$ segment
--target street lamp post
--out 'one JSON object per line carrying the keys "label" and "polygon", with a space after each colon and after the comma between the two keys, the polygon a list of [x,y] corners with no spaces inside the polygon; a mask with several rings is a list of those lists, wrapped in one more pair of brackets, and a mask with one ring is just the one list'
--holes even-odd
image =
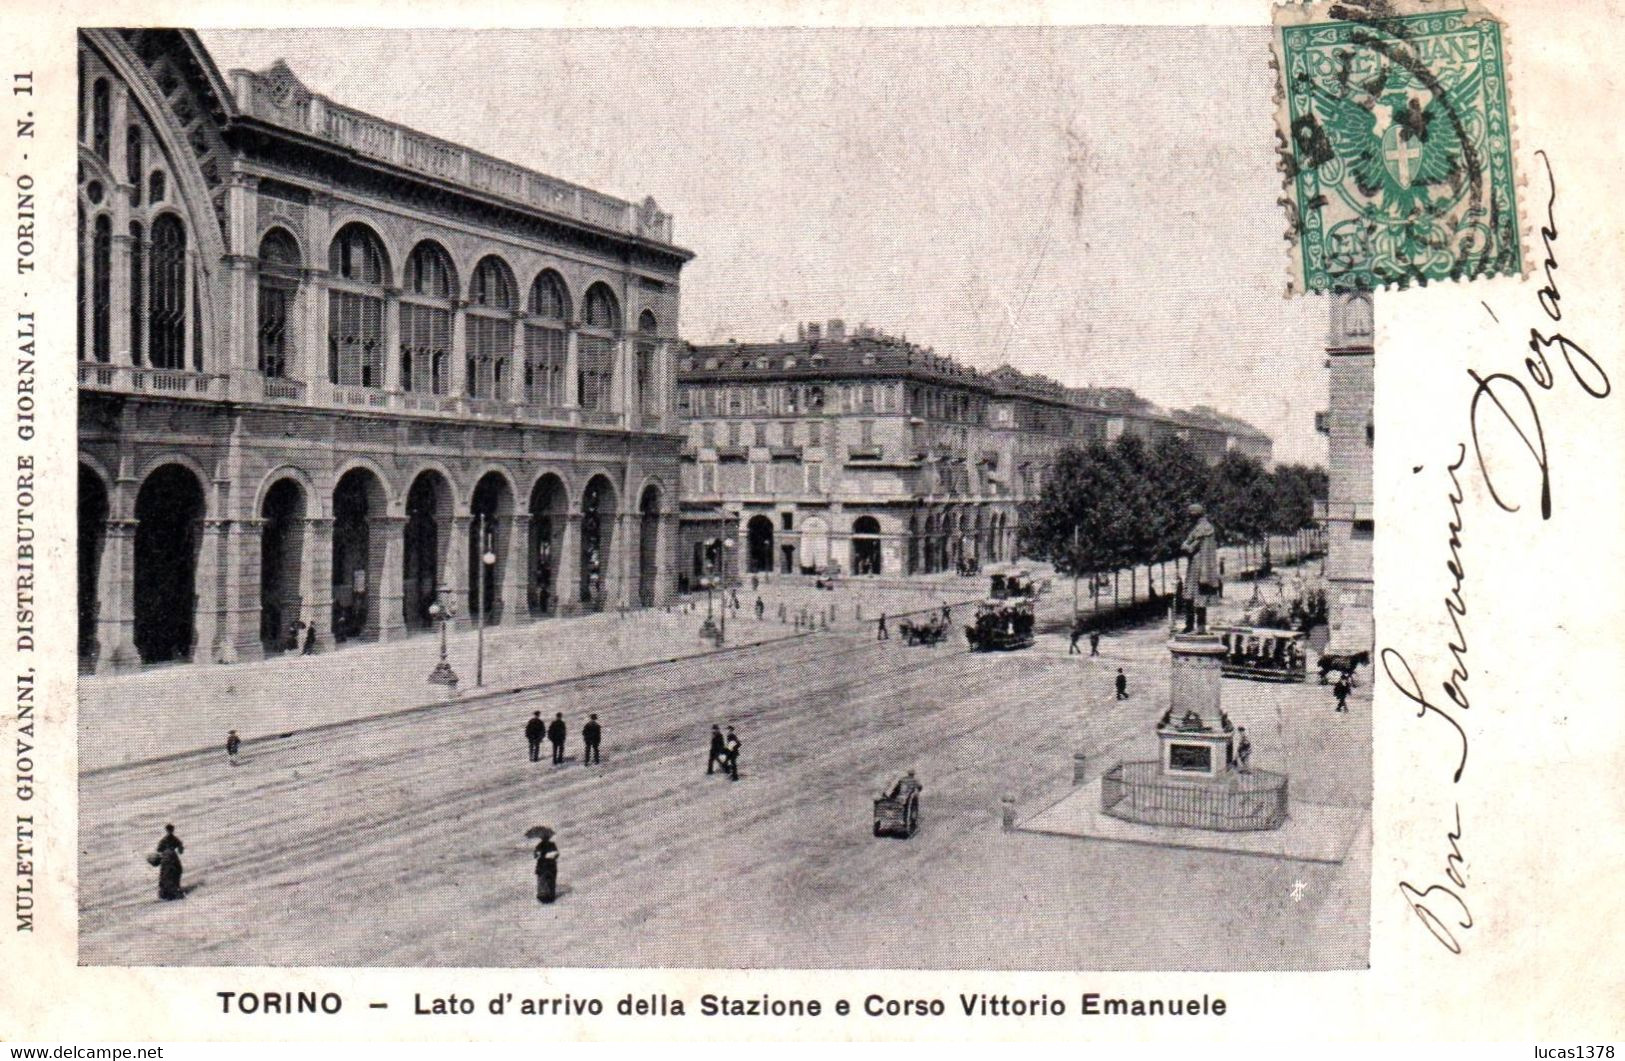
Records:
{"label": "street lamp post", "polygon": [[720,571],[725,567],[725,554],[721,551],[733,548],[734,540],[725,538],[707,543],[708,565],[713,569],[704,579],[708,594],[707,603],[707,617],[700,630],[702,638],[713,639],[718,647],[724,645],[727,603],[724,599],[720,616],[716,613],[714,603],[716,590],[723,584]]}
{"label": "street lamp post", "polygon": [[476,580],[474,608],[476,612],[477,642],[476,667],[476,687],[483,687],[483,637],[485,604],[484,591],[487,571],[494,566],[497,557],[491,549],[485,522],[485,515],[482,513],[476,516],[476,540],[480,549],[479,559],[480,563],[479,576]]}
{"label": "street lamp post", "polygon": [[440,624],[439,658],[428,679],[429,683],[443,685],[450,689],[455,688],[459,679],[449,663],[447,649],[447,623],[453,616],[449,586],[443,586],[437,592],[437,596],[428,609],[431,617]]}

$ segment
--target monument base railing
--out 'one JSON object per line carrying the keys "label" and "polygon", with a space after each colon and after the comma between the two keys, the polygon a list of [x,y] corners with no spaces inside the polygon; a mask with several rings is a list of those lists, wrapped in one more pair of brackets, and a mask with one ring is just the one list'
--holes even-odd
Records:
{"label": "monument base railing", "polygon": [[1262,769],[1243,773],[1232,771],[1215,778],[1166,776],[1157,761],[1120,762],[1101,778],[1102,812],[1124,820],[1146,824],[1175,826],[1221,831],[1251,831],[1278,829],[1285,819],[1288,805],[1288,777]]}

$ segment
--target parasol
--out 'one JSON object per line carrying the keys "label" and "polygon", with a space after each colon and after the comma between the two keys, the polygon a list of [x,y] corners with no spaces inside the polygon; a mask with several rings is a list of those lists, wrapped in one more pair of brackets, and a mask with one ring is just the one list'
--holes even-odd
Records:
{"label": "parasol", "polygon": [[528,839],[546,840],[551,838],[555,835],[554,830],[549,827],[540,825],[529,828],[524,835]]}

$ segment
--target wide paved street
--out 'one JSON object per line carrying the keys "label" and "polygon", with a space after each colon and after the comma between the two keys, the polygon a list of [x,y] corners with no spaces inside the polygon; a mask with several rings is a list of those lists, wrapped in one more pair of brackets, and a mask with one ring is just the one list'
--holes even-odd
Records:
{"label": "wide paved street", "polygon": [[[1362,829],[1345,864],[1328,865],[1002,832],[1000,797],[1014,796],[1024,817],[1069,791],[1074,750],[1088,753],[1091,779],[1118,759],[1153,757],[1152,722],[1167,705],[1166,629],[1152,626],[1102,641],[1102,658],[1067,657],[1064,635],[1048,633],[1027,653],[976,655],[963,644],[914,649],[848,630],[652,666],[505,698],[443,706],[252,746],[236,769],[218,752],[87,774],[81,786],[81,962],[93,964],[240,964],[1157,969],[1364,967],[1366,948],[1370,830]],[[1294,799],[1370,807],[1369,684],[1361,684],[1349,715],[1333,715],[1328,689],[1226,681],[1226,709],[1254,735],[1256,765],[1291,772]],[[921,832],[908,842],[872,837],[870,800],[910,766],[924,782]],[[186,843],[186,901],[156,902],[156,872],[142,861],[169,820]],[[533,710],[563,711],[570,725],[567,765],[529,764],[520,728]],[[537,823],[559,829],[561,900],[551,907],[536,903],[527,828]],[[712,721],[736,725],[744,744],[740,782],[705,776],[706,738]],[[590,711],[605,723],[604,765],[584,768],[578,730]],[[1131,699],[1116,703],[1110,679],[1120,665],[1131,678]]]}

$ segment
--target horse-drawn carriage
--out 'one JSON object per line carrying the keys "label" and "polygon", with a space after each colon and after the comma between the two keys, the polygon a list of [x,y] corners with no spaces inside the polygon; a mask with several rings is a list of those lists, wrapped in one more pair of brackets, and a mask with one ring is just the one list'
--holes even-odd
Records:
{"label": "horse-drawn carriage", "polygon": [[1035,643],[1035,620],[1033,599],[1029,597],[986,600],[978,605],[973,623],[966,626],[966,637],[972,651],[1005,651],[1027,648]]}
{"label": "horse-drawn carriage", "polygon": [[928,619],[918,622],[905,619],[899,621],[898,627],[900,635],[906,645],[920,645],[933,646],[945,640],[948,635],[948,623],[939,616],[934,616]]}
{"label": "horse-drawn carriage", "polygon": [[1355,670],[1361,664],[1370,665],[1370,651],[1361,650],[1349,652],[1327,652],[1321,655],[1318,661],[1319,677],[1319,684],[1323,685],[1328,684],[1328,675],[1333,672],[1338,672],[1343,680],[1351,687],[1357,685]]}
{"label": "horse-drawn carriage", "polygon": [[1306,635],[1298,631],[1260,627],[1228,627],[1217,631],[1224,641],[1227,652],[1220,667],[1224,676],[1266,681],[1301,682],[1306,678]]}
{"label": "horse-drawn carriage", "polygon": [[909,772],[895,784],[889,794],[882,795],[874,801],[873,833],[877,837],[889,835],[906,839],[914,834],[918,827],[919,811],[919,797],[922,787],[915,778],[913,771]]}

